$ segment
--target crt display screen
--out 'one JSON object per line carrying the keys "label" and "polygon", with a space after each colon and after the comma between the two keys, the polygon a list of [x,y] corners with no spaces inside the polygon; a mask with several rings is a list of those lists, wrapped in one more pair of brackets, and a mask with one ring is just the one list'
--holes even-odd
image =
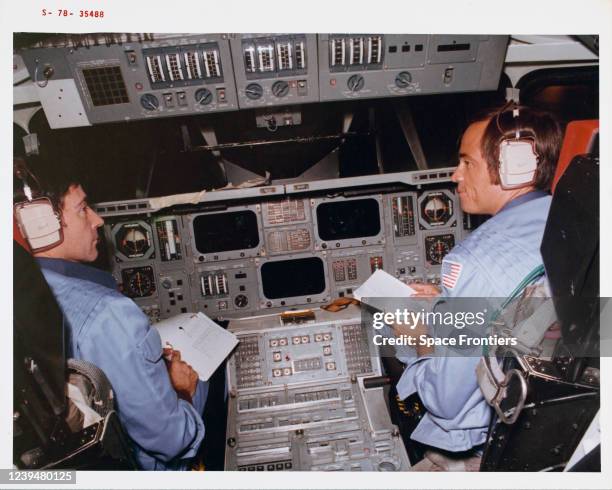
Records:
{"label": "crt display screen", "polygon": [[373,236],[377,235],[381,229],[378,203],[375,199],[369,198],[365,199],[325,203],[320,204],[317,208],[318,233],[320,238],[325,241],[330,241]]}
{"label": "crt display screen", "polygon": [[261,266],[261,276],[264,296],[269,299],[273,299],[313,295],[322,293],[325,289],[325,278],[323,262],[320,258],[316,257],[269,262],[265,263]]}
{"label": "crt display screen", "polygon": [[259,238],[256,215],[252,210],[200,215],[193,220],[193,229],[196,247],[199,252],[203,254],[255,248],[259,243]]}

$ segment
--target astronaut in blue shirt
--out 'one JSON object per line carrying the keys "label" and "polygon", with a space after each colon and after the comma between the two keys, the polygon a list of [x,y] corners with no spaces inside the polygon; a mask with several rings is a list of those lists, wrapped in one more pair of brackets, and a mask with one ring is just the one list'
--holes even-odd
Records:
{"label": "astronaut in blue shirt", "polygon": [[[536,112],[526,107],[506,106],[476,119],[463,134],[459,151],[459,163],[451,179],[456,183],[462,210],[468,213],[493,216],[450,251],[441,264],[441,289],[433,291],[431,286],[412,284],[419,296],[438,295],[442,298],[506,298],[533,269],[542,263],[540,246],[551,201],[549,192],[561,142],[560,127],[550,115]],[[442,451],[429,451],[418,470],[478,469],[478,454],[485,441],[490,417],[490,409],[479,391],[475,371],[479,356],[463,357],[438,347],[416,346],[416,356],[401,358],[407,366],[396,388],[402,400],[417,391],[427,411],[410,438]],[[412,330],[396,325],[394,333],[415,336],[428,333],[424,325]],[[460,454],[474,464],[458,465],[452,454]]]}
{"label": "astronaut in blue shirt", "polygon": [[46,193],[60,213],[63,238],[60,242],[34,253],[63,313],[67,327],[69,356],[91,362],[103,370],[113,387],[117,412],[124,428],[132,440],[135,456],[143,470],[179,470],[188,468],[204,437],[204,425],[202,415],[207,395],[208,385],[199,381],[197,373],[181,359],[179,351],[163,351],[159,334],[150,325],[148,318],[133,301],[118,292],[112,276],[83,264],[97,259],[98,230],[104,221],[88,206],[85,193],[79,184],[60,179],[47,184]]}

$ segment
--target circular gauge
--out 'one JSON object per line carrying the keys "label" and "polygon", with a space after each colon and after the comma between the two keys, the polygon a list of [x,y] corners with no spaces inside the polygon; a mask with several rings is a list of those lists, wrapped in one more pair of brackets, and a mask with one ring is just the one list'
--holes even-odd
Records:
{"label": "circular gauge", "polygon": [[245,89],[245,93],[246,97],[252,100],[256,100],[262,97],[263,93],[263,89],[261,85],[256,83],[250,83]]}
{"label": "circular gauge", "polygon": [[282,97],[286,96],[289,92],[289,84],[285,81],[277,81],[272,85],[271,90],[273,94],[277,97]]}
{"label": "circular gauge", "polygon": [[412,77],[411,73],[406,71],[402,71],[396,76],[395,81],[396,86],[400,88],[405,88],[409,86],[412,81]]}
{"label": "circular gauge", "polygon": [[428,263],[435,265],[441,264],[444,258],[455,245],[454,235],[450,234],[445,235],[429,236],[425,238],[425,244],[426,258]]}
{"label": "circular gauge", "polygon": [[235,305],[239,308],[243,308],[247,306],[248,304],[248,299],[246,295],[241,294],[235,297],[234,301]]}
{"label": "circular gauge", "polygon": [[157,97],[152,94],[148,93],[141,96],[140,101],[141,105],[145,110],[152,111],[159,109],[159,101]]}
{"label": "circular gauge", "polygon": [[198,89],[195,93],[195,98],[196,102],[200,105],[208,105],[213,100],[213,96],[211,92],[206,88],[200,88],[202,89]]}
{"label": "circular gauge", "polygon": [[122,272],[123,285],[125,294],[133,298],[138,298],[150,296],[155,292],[155,281],[152,267],[147,266],[144,267],[125,269]]}
{"label": "circular gauge", "polygon": [[359,91],[364,87],[365,83],[363,76],[359,75],[353,75],[348,79],[347,84],[347,86],[349,90],[353,92],[357,92]]}
{"label": "circular gauge", "polygon": [[125,259],[144,258],[152,253],[152,244],[150,228],[141,221],[136,223],[125,223],[117,226],[113,233],[117,252]]}
{"label": "circular gauge", "polygon": [[453,201],[448,195],[442,192],[431,192],[421,202],[421,217],[429,226],[441,226],[447,224],[453,215]]}

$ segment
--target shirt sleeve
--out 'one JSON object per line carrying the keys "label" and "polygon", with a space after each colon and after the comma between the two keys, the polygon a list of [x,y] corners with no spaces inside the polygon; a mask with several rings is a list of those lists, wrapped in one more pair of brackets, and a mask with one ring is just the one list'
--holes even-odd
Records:
{"label": "shirt sleeve", "polygon": [[150,327],[148,319],[133,302],[117,294],[103,296],[91,313],[79,334],[80,357],[90,360],[104,371],[111,383],[115,394],[118,414],[127,433],[138,446],[155,459],[168,462],[176,458],[190,458],[195,456],[204,436],[204,425],[201,417],[206,397],[207,385],[198,386],[193,405],[179,398],[171,385],[166,366],[162,358],[161,340],[156,329]]}
{"label": "shirt sleeve", "polygon": [[[479,358],[451,348],[436,347],[435,355],[423,356],[419,358],[408,359],[406,367],[397,385],[398,394],[403,399],[416,392],[427,409],[432,415],[440,419],[453,420],[460,419],[471,407],[468,402],[479,389],[476,381],[475,368]],[[451,307],[470,308],[483,304],[479,301],[475,302],[467,298],[480,296],[487,291],[486,282],[478,272],[477,266],[468,252],[459,245],[443,260],[441,275],[441,303],[444,303],[444,298],[466,298],[455,302]],[[440,333],[444,336],[453,335],[455,326],[450,326]]]}

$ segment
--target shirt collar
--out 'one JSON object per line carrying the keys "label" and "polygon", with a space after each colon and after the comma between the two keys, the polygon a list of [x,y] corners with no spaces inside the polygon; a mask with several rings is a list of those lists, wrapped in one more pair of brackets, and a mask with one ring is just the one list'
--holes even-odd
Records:
{"label": "shirt collar", "polygon": [[106,272],[84,264],[61,259],[41,257],[36,258],[41,268],[53,271],[68,277],[86,280],[103,286],[112,289],[117,289],[117,285],[112,275]]}
{"label": "shirt collar", "polygon": [[530,201],[544,197],[545,197],[549,194],[544,191],[540,190],[535,190],[519,196],[513,199],[504,205],[498,214],[502,212],[520,205]]}

